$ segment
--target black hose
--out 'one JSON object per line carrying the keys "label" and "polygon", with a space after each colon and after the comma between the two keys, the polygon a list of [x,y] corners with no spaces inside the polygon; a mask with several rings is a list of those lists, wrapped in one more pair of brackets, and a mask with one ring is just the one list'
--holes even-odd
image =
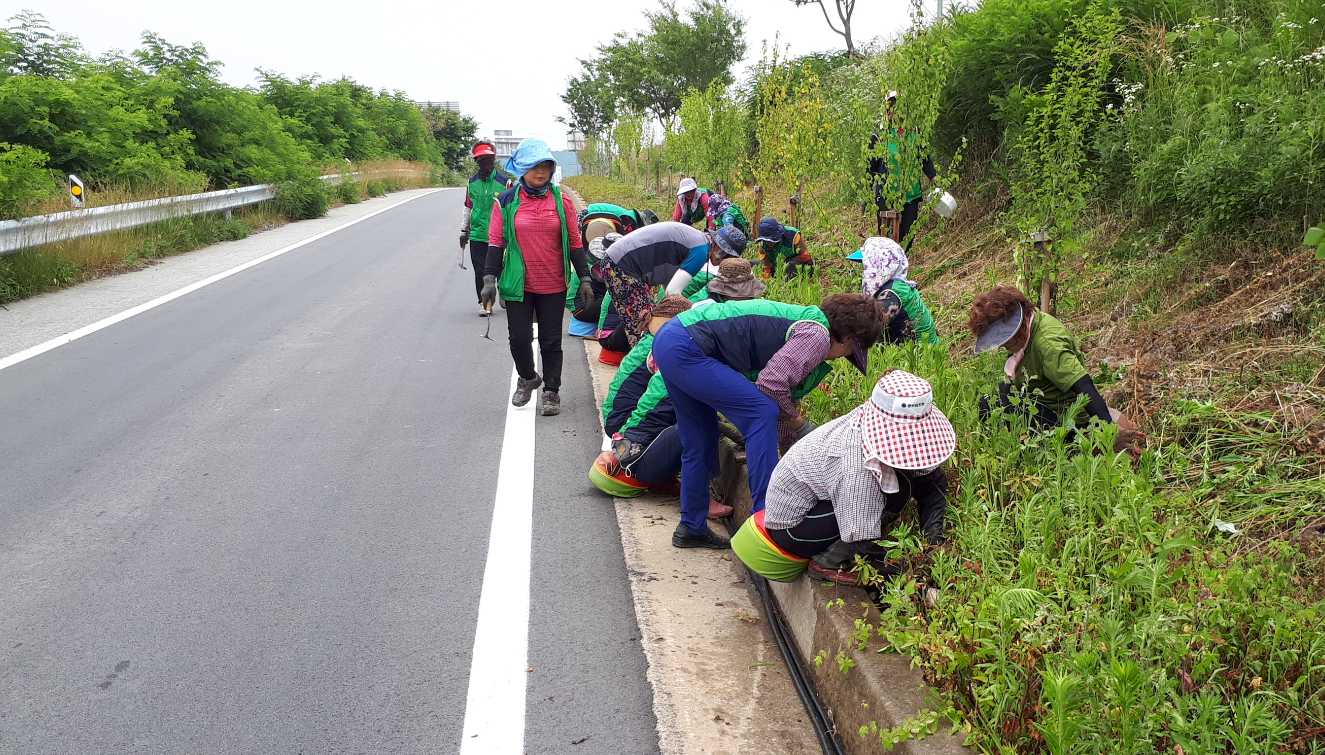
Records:
{"label": "black hose", "polygon": [[[770,594],[766,578],[746,568],[762,599],[769,624],[794,685],[822,747],[824,755],[846,755],[846,750],[830,714],[821,701],[805,668],[786,626],[784,617],[774,597]],[[734,531],[734,524],[729,516],[725,521],[728,531]]]}
{"label": "black hose", "polygon": [[762,598],[771,628],[791,677],[820,742],[825,755],[846,755],[846,750],[828,711],[819,697],[797,651],[792,642],[781,611],[776,606],[776,600],[769,592],[766,578],[751,572],[751,576]]}

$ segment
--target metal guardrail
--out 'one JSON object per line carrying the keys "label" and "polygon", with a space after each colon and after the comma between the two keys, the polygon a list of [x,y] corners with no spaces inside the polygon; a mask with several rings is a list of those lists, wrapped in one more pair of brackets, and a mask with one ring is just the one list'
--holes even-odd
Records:
{"label": "metal guardrail", "polygon": [[276,197],[276,186],[268,184],[113,205],[35,216],[14,220],[0,221],[0,255],[10,254],[26,248],[118,230],[133,228],[173,218],[234,209],[259,203]]}
{"label": "metal guardrail", "polygon": [[[181,196],[162,198],[41,215],[12,220],[0,221],[0,256],[14,253],[23,249],[113,231],[133,228],[174,218],[235,209],[274,199],[278,187],[272,183]],[[330,183],[339,183],[342,178],[340,173],[321,177]],[[396,172],[416,172],[410,169],[401,169]],[[360,171],[348,175],[359,176]]]}

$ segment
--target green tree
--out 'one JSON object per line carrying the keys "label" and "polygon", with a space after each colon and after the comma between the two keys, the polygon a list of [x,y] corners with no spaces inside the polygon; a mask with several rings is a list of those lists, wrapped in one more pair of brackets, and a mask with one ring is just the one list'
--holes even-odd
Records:
{"label": "green tree", "polygon": [[173,101],[174,108],[165,115],[172,133],[193,135],[193,153],[187,167],[206,173],[218,186],[274,182],[304,178],[317,174],[310,152],[287,129],[287,123],[275,107],[264,102],[258,93],[226,86],[215,77],[220,64],[208,58],[205,46],[200,43],[184,46],[170,44],[154,33],[144,31],[141,47],[132,55],[152,76],[146,86],[133,90],[136,96]]}
{"label": "green tree", "polygon": [[67,78],[73,75],[86,60],[87,56],[78,40],[70,35],[55,33],[42,14],[26,9],[9,18],[10,25],[6,30],[9,43],[0,48],[0,66],[14,74]]}
{"label": "green tree", "polygon": [[692,88],[705,93],[715,82],[725,86],[732,82],[731,66],[743,57],[746,49],[744,34],[745,19],[728,7],[725,0],[699,0],[682,15],[674,2],[663,0],[659,9],[645,14],[649,22],[648,30],[633,34],[618,33],[612,42],[598,48],[600,55],[592,66],[607,79],[617,104],[633,112],[650,114],[669,128],[673,127],[685,93]]}
{"label": "green tree", "polygon": [[680,124],[678,130],[667,135],[666,143],[668,158],[677,168],[690,175],[699,175],[710,181],[723,180],[732,186],[736,170],[741,159],[746,157],[748,124],[745,107],[728,93],[728,88],[716,83],[705,92],[691,90],[684,98],[678,115]]}
{"label": "green tree", "polygon": [[19,216],[27,203],[47,197],[56,187],[49,171],[45,167],[48,157],[45,153],[24,145],[10,145],[0,141],[0,218],[11,218]]}
{"label": "green tree", "polygon": [[469,150],[474,142],[479,123],[472,117],[434,105],[429,105],[421,110],[424,121],[431,133],[439,162],[452,170],[461,170],[469,154]]}
{"label": "green tree", "polygon": [[557,120],[588,136],[598,136],[606,132],[616,119],[616,101],[609,82],[606,77],[598,73],[592,62],[582,60],[583,74],[569,79],[566,91],[561,97],[570,112],[570,119],[558,116]]}
{"label": "green tree", "polygon": [[855,56],[857,52],[853,41],[851,21],[858,0],[833,0],[835,10],[839,22],[836,26],[828,13],[824,0],[791,0],[797,6],[818,5],[823,13],[825,20],[833,32],[843,37],[847,50],[848,55]]}

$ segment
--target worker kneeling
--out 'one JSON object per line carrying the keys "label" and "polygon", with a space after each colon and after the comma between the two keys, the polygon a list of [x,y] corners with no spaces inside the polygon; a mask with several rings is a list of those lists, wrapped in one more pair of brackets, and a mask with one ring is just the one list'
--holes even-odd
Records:
{"label": "worker kneeling", "polygon": [[[612,450],[602,452],[590,469],[590,478],[594,485],[609,495],[626,498],[639,496],[647,491],[667,495],[679,495],[678,475],[681,469],[682,448],[674,407],[663,380],[650,359],[654,333],[667,321],[691,307],[691,302],[681,295],[669,295],[657,304],[651,312],[648,332],[624,358],[610,386],[603,407],[604,429],[611,439]],[[731,508],[710,499],[708,518],[719,518],[732,514]]]}
{"label": "worker kneeling", "polygon": [[752,570],[771,580],[792,582],[807,570],[839,583],[853,584],[858,580],[851,570],[858,554],[884,575],[898,573],[887,562],[886,549],[877,544],[884,526],[896,520],[910,499],[917,500],[921,531],[930,544],[943,543],[947,479],[940,465],[952,455],[957,441],[949,420],[934,404],[930,383],[912,374],[895,369],[885,373],[874,388],[870,400],[800,439],[781,459],[772,475],[764,509],[747,519],[732,540],[733,551]]}

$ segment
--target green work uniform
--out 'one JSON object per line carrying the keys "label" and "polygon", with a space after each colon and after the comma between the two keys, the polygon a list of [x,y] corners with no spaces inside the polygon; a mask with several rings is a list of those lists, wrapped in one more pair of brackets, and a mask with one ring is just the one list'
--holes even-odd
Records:
{"label": "green work uniform", "polygon": [[[521,204],[520,187],[516,186],[503,192],[497,199],[504,219],[505,243],[502,273],[497,282],[498,291],[503,301],[523,301],[525,293],[525,278],[526,268],[515,230],[515,216]],[[570,260],[570,244],[562,194],[559,186],[552,185],[548,188],[554,198],[561,231],[564,271],[569,286],[573,270]]]}
{"label": "green work uniform", "polygon": [[[771,252],[778,257],[786,258],[802,254],[799,248],[800,232],[797,228],[789,226],[783,226],[783,231],[779,240],[774,245]],[[765,258],[768,252],[761,242],[760,249],[761,258]]]}
{"label": "green work uniform", "polygon": [[[887,163],[890,178],[896,176],[900,181],[903,177],[901,165],[901,137],[896,128],[889,128]],[[922,180],[917,176],[916,182],[905,191],[905,202],[909,203],[924,196]],[[910,134],[906,139],[908,148],[914,150],[915,136]]]}
{"label": "green work uniform", "polygon": [[494,170],[486,179],[476,174],[469,179],[467,190],[467,195],[471,209],[470,220],[469,241],[487,243],[489,239],[489,231],[492,207],[498,195],[506,189],[507,182],[513,177],[500,170]]}
{"label": "green work uniform", "polygon": [[931,312],[921,297],[917,289],[902,279],[894,279],[891,283],[890,289],[897,295],[911,322],[919,339],[927,343],[936,344],[940,342],[935,322]]}
{"label": "green work uniform", "polygon": [[1030,338],[1023,358],[1017,368],[1013,382],[1016,387],[1041,392],[1036,399],[1060,416],[1065,416],[1067,409],[1075,402],[1077,395],[1071,386],[1089,374],[1083,352],[1078,341],[1059,320],[1044,312],[1036,311],[1032,322]]}

